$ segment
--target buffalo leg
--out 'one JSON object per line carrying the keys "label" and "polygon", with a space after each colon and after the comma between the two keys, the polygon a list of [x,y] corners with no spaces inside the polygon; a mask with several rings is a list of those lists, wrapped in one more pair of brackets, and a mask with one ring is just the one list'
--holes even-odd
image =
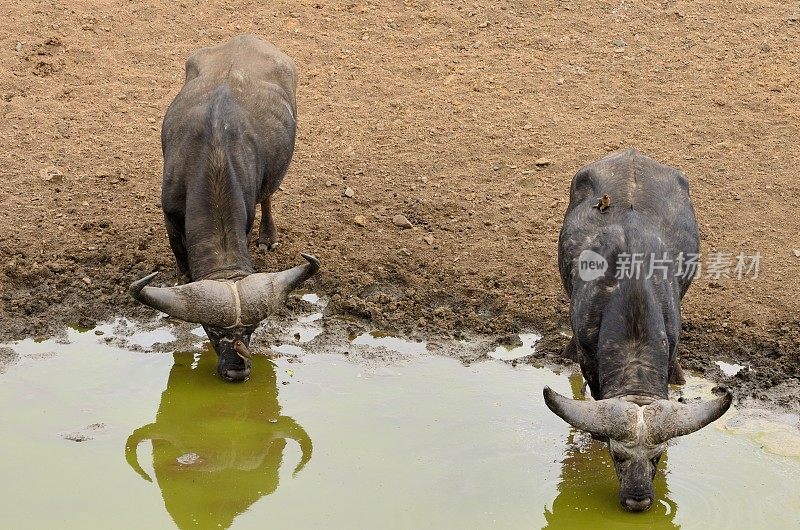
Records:
{"label": "buffalo leg", "polygon": [[183,221],[176,216],[172,215],[165,215],[165,223],[170,245],[176,260],[178,283],[183,284],[191,281],[188,263],[188,255],[185,247],[183,233]]}
{"label": "buffalo leg", "polygon": [[259,249],[264,250],[273,250],[278,247],[277,238],[277,230],[272,216],[271,205],[271,197],[269,197],[261,202],[261,210],[262,214],[259,232],[258,245]]}

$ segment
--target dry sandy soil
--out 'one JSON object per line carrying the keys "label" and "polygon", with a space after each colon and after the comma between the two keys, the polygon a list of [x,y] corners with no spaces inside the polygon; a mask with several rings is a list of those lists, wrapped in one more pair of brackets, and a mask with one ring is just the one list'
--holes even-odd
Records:
{"label": "dry sandy soil", "polygon": [[[359,316],[382,328],[412,335],[506,334],[529,328],[544,332],[542,355],[561,349],[568,305],[557,276],[556,245],[572,175],[583,165],[627,145],[688,173],[703,238],[703,252],[761,253],[759,278],[698,279],[684,301],[683,367],[713,372],[713,360],[723,356],[755,368],[741,373],[735,383],[759,396],[797,386],[800,375],[800,278],[797,155],[800,144],[800,3],[776,1],[557,2],[471,1],[271,2],[235,1],[209,5],[205,2],[48,1],[33,3],[2,0],[4,17],[0,34],[0,168],[0,340],[51,333],[68,322],[89,323],[121,313],[147,318],[153,312],[135,305],[125,291],[130,281],[158,268],[167,282],[175,278],[160,209],[160,123],[164,111],[183,83],[183,62],[191,51],[248,31],[272,41],[294,58],[300,68],[298,140],[293,164],[275,203],[281,247],[269,255],[253,252],[257,269],[273,270],[298,263],[301,250],[316,253],[325,267],[311,287],[332,297],[329,312]],[[393,215],[404,214],[415,226],[406,231],[391,224]],[[358,214],[367,219],[364,227],[353,223]]]}

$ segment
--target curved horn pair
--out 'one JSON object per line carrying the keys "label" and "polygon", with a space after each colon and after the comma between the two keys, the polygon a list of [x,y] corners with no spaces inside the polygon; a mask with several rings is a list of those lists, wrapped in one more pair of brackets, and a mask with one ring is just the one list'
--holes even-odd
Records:
{"label": "curved horn pair", "polygon": [[148,285],[158,273],[153,273],[131,284],[129,290],[132,297],[147,305],[181,320],[217,327],[227,327],[237,325],[255,325],[280,306],[291,291],[319,270],[319,260],[314,256],[302,254],[308,263],[277,273],[263,273],[251,274],[236,282],[230,282],[215,280],[203,280],[175,287],[153,287]]}
{"label": "curved horn pair", "polygon": [[646,443],[653,445],[663,443],[672,438],[692,433],[704,427],[717,419],[727,411],[732,401],[732,394],[726,390],[724,395],[712,401],[688,404],[663,400],[658,400],[643,407],[619,398],[614,398],[595,401],[580,401],[567,398],[545,386],[543,393],[546,404],[550,410],[573,426],[599,436],[624,441],[638,439],[639,409],[643,409],[644,434]]}

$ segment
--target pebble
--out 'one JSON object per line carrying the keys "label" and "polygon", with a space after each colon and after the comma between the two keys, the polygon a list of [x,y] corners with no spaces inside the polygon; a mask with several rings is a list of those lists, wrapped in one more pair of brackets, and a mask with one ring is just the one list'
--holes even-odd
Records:
{"label": "pebble", "polygon": [[362,215],[357,215],[354,217],[354,221],[355,225],[362,227],[366,226],[366,217]]}
{"label": "pebble", "polygon": [[399,251],[399,253],[404,255],[407,256],[411,256],[411,252],[406,248],[401,248]]}
{"label": "pebble", "polygon": [[198,462],[202,459],[200,457],[197,453],[191,452],[182,455],[176,458],[177,462],[183,465],[190,465]]}
{"label": "pebble", "polygon": [[428,245],[433,245],[434,239],[433,235],[429,234],[422,238]]}
{"label": "pebble", "polygon": [[329,187],[333,186],[333,182],[331,180],[327,180],[325,183],[326,188],[327,187]]}
{"label": "pebble", "polygon": [[83,277],[82,280],[86,285],[91,285],[91,279],[87,277]]}
{"label": "pebble", "polygon": [[353,189],[349,187],[348,187],[344,190],[343,195],[346,197],[351,198],[353,197],[355,193]]}
{"label": "pebble", "polygon": [[401,228],[408,229],[413,228],[413,224],[402,214],[396,214],[392,219],[393,224]]}
{"label": "pebble", "polygon": [[800,249],[793,249],[794,256],[800,258]]}
{"label": "pebble", "polygon": [[64,439],[76,442],[82,442],[92,440],[93,438],[89,436],[79,432],[73,432],[75,433],[70,433],[62,435]]}
{"label": "pebble", "polygon": [[538,158],[535,162],[536,167],[537,166],[547,166],[551,164],[551,160],[547,158],[541,157],[543,158]]}
{"label": "pebble", "polygon": [[63,174],[57,167],[53,166],[49,166],[40,170],[40,177],[44,180],[48,182],[57,183],[61,183],[63,180]]}
{"label": "pebble", "polygon": [[15,48],[16,52],[21,52],[23,48],[23,46],[21,42],[17,42]]}
{"label": "pebble", "polygon": [[621,39],[614,39],[612,42],[612,44],[616,47],[625,47],[626,45],[625,41]]}

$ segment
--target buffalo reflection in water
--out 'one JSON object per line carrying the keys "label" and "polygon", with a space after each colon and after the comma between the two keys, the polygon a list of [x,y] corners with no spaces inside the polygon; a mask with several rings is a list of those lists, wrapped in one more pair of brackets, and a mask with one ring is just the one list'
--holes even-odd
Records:
{"label": "buffalo reflection in water", "polygon": [[166,389],[163,393],[155,422],[135,430],[128,439],[125,449],[127,463],[144,479],[153,481],[138,463],[137,448],[144,440],[151,440],[155,475],[167,510],[178,527],[228,528],[235,518],[263,496],[273,493],[278,487],[279,473],[287,440],[294,440],[300,445],[302,456],[293,473],[297,474],[311,458],[312,442],[307,433],[290,417],[281,415],[277,395],[275,365],[267,359],[257,357],[254,361],[263,365],[252,372],[252,380],[246,385],[229,385],[215,377],[216,356],[209,350],[195,360],[190,353],[176,353]]}
{"label": "buffalo reflection in water", "polygon": [[[668,455],[663,456],[653,483],[657,500],[649,511],[635,514],[626,511],[620,506],[616,491],[617,481],[613,465],[604,443],[592,440],[588,434],[570,427],[558,488],[558,494],[550,508],[545,508],[544,515],[547,522],[545,529],[551,530],[589,527],[622,529],[626,528],[671,529],[681,528],[674,521],[677,505],[670,499],[664,470]],[[583,380],[580,374],[575,374],[569,378],[574,399],[584,399],[581,390]]]}

